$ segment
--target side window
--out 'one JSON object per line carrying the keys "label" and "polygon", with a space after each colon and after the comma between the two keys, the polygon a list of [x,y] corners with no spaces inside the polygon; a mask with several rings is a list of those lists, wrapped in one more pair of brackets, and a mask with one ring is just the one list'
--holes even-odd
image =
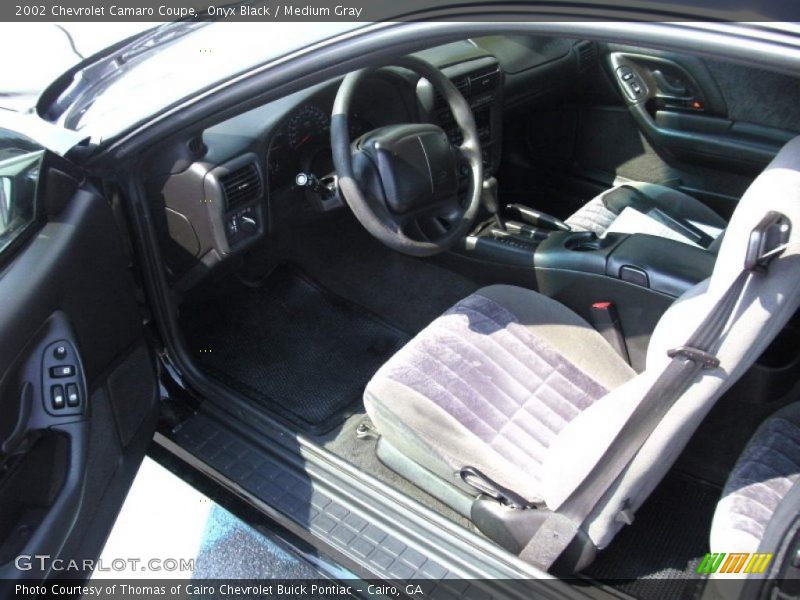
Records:
{"label": "side window", "polygon": [[0,254],[24,231],[34,222],[36,215],[35,207],[37,186],[40,168],[44,153],[42,148],[27,138],[9,130],[0,128]]}

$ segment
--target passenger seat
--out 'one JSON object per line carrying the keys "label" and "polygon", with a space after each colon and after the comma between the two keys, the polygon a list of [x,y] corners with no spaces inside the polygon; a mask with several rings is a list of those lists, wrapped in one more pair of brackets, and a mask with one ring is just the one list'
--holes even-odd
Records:
{"label": "passenger seat", "polygon": [[[587,203],[564,221],[573,231],[592,231],[599,235],[605,234],[608,230],[626,233],[654,233],[657,229],[666,230],[690,242],[715,252],[722,238],[721,233],[727,226],[727,222],[710,208],[698,200],[677,190],[661,185],[642,182],[628,182],[609,189]],[[648,230],[648,220],[654,229]]]}

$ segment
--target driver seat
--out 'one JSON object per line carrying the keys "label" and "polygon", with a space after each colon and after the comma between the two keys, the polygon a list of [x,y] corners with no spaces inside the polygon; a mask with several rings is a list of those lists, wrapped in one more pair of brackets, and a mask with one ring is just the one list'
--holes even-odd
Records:
{"label": "driver seat", "polygon": [[[666,311],[652,334],[644,372],[637,374],[587,322],[562,304],[530,290],[504,285],[487,287],[462,300],[417,335],[375,374],[365,389],[365,407],[380,436],[377,455],[388,466],[472,520],[484,534],[543,569],[578,571],[590,563],[596,550],[606,547],[660,482],[714,403],[752,364],[800,306],[800,136],[789,142],[753,183],[740,202],[726,231],[711,277],[689,290]],[[786,252],[770,264],[767,276],[750,278],[715,348],[720,366],[699,372],[658,423],[579,526],[579,534],[555,563],[536,556],[548,556],[548,548],[529,548],[542,519],[557,512],[589,476],[647,391],[669,363],[668,350],[684,345],[742,271],[751,232],[771,210],[781,213],[793,224]]]}

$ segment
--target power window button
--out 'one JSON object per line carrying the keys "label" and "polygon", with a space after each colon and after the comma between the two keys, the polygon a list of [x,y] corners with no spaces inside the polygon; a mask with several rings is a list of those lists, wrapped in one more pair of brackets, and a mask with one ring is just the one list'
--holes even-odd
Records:
{"label": "power window button", "polygon": [[65,407],[65,396],[64,389],[62,385],[53,385],[51,388],[51,397],[52,405],[54,409],[61,409]]}
{"label": "power window button", "polygon": [[66,389],[66,398],[67,406],[71,407],[75,407],[79,406],[80,402],[80,398],[77,384],[67,384]]}
{"label": "power window button", "polygon": [[60,378],[71,377],[75,375],[75,367],[72,365],[63,365],[59,366],[55,366],[50,368],[50,376],[53,378]]}

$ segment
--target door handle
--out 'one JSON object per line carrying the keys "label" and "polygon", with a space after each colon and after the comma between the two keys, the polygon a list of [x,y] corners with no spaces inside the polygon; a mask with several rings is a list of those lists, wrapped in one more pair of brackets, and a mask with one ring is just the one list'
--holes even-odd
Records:
{"label": "door handle", "polygon": [[687,97],[690,93],[689,88],[682,79],[673,77],[671,81],[660,69],[651,70],[651,74],[659,90],[671,96],[682,97]]}

